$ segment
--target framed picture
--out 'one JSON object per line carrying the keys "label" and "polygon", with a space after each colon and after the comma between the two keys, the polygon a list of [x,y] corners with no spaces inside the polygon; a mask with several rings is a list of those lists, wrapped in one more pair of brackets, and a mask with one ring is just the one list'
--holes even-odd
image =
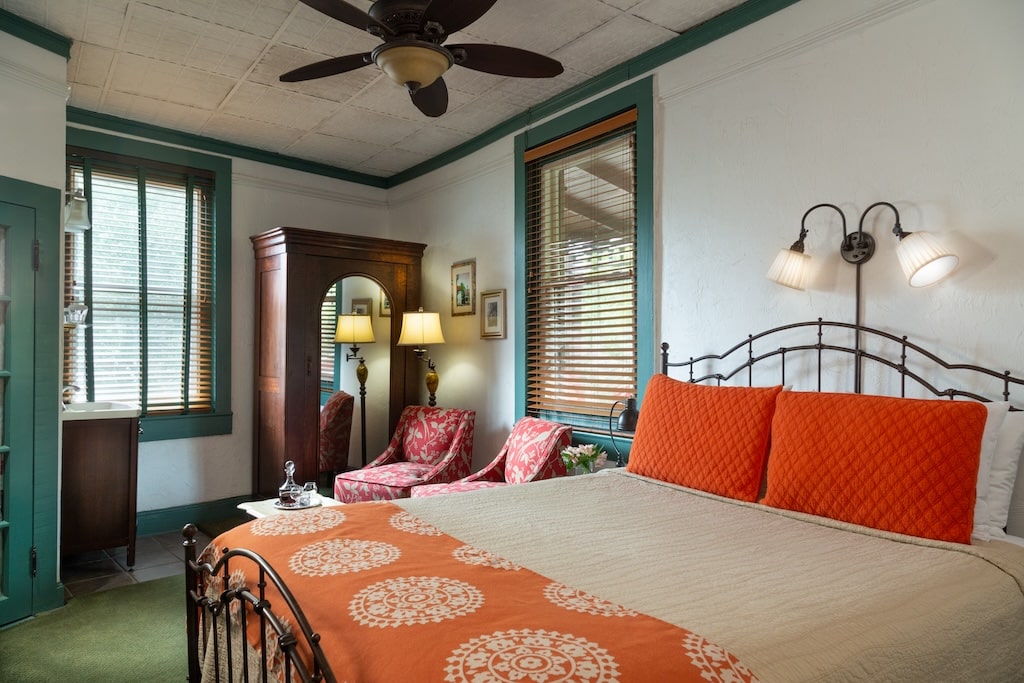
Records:
{"label": "framed picture", "polygon": [[368,298],[352,298],[352,313],[360,315],[372,315],[372,299]]}
{"label": "framed picture", "polygon": [[454,263],[451,268],[452,299],[451,316],[472,315],[476,314],[476,304],[475,259],[471,259]]}
{"label": "framed picture", "polygon": [[481,320],[481,339],[504,339],[506,335],[506,289],[483,291],[480,296]]}
{"label": "framed picture", "polygon": [[391,317],[391,305],[383,287],[380,291],[379,314],[380,317]]}

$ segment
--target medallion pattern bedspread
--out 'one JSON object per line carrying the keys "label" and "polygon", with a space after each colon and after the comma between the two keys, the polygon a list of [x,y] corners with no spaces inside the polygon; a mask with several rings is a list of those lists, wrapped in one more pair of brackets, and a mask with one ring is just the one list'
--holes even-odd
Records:
{"label": "medallion pattern bedspread", "polygon": [[705,681],[752,682],[758,679],[731,654],[693,632],[541,575],[478,546],[466,544],[391,503],[381,502],[285,513],[260,519],[221,535],[207,550],[205,560],[215,561],[223,548],[244,547],[257,552],[277,568],[300,602],[313,627],[321,634],[324,651],[339,681],[444,681],[470,683],[528,681],[532,683],[643,681]]}

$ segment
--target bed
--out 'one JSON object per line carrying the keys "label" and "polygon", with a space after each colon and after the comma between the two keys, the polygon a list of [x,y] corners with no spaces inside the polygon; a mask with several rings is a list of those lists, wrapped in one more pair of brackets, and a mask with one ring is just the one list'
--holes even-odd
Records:
{"label": "bed", "polygon": [[[198,558],[193,526],[186,529],[190,679],[372,681],[983,681],[1024,681],[1024,539],[1024,486],[1014,481],[1024,441],[1024,412],[1012,411],[1012,391],[1024,380],[1004,371],[945,361],[902,337],[868,328],[818,320],[775,328],[749,337],[725,353],[673,362],[664,346],[662,370],[648,385],[628,467],[492,490],[289,512],[253,521],[217,537]],[[857,391],[830,390],[839,366],[853,367]],[[864,384],[892,386],[895,397],[861,393]],[[761,368],[770,363],[774,374],[765,383]]]}

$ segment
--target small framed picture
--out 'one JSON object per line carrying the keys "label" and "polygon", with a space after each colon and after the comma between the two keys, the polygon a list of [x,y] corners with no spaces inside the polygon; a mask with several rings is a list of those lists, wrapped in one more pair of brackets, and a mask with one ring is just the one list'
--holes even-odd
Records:
{"label": "small framed picture", "polygon": [[471,259],[454,263],[451,268],[452,299],[451,312],[452,316],[471,315],[476,314],[476,293],[475,270],[476,264],[475,259]]}
{"label": "small framed picture", "polygon": [[359,315],[372,315],[372,299],[368,298],[352,298],[352,313]]}
{"label": "small framed picture", "polygon": [[383,287],[380,291],[379,312],[379,317],[391,317],[391,304]]}
{"label": "small framed picture", "polygon": [[481,339],[506,339],[506,289],[483,291],[480,296],[481,320]]}

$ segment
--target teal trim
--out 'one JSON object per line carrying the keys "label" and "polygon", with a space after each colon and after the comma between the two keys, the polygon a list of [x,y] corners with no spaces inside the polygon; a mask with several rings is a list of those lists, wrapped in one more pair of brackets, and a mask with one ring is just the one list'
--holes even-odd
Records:
{"label": "teal trim", "polygon": [[33,474],[31,507],[33,536],[32,543],[37,548],[37,571],[32,590],[32,612],[37,613],[61,606],[64,600],[63,587],[58,577],[59,491],[59,442],[60,348],[62,331],[60,286],[63,270],[63,255],[60,249],[62,190],[0,176],[0,201],[25,207],[33,211],[35,237],[39,245],[39,267],[35,274],[34,351],[34,383],[32,388]]}
{"label": "teal trim", "polygon": [[651,71],[688,53],[796,3],[799,0],[748,0],[743,3],[618,66],[612,68],[499,124],[469,141],[406,170],[386,178],[347,170],[192,134],[71,107],[67,111],[67,123],[89,126],[126,134],[139,136],[170,144],[187,146],[213,153],[237,157],[379,188],[391,188],[432,172],[531,126],[536,122],[555,115]]}
{"label": "teal trim", "polygon": [[653,77],[647,77],[624,87],[554,120],[526,131],[515,138],[514,203],[516,311],[515,345],[516,417],[526,415],[526,215],[526,166],[523,160],[525,150],[553,140],[634,107],[637,111],[636,133],[637,147],[637,303],[638,393],[642,396],[649,378],[654,372],[657,353],[654,340],[654,106]]}
{"label": "teal trim", "polygon": [[138,537],[181,531],[188,523],[199,524],[206,522],[213,522],[245,514],[236,507],[241,503],[252,500],[252,496],[239,496],[220,500],[156,510],[138,512],[136,516]]}
{"label": "teal trim", "polygon": [[232,433],[233,419],[233,413],[209,413],[166,416],[149,416],[139,419],[143,430],[138,439],[143,442],[222,435]]}
{"label": "teal trim", "polygon": [[70,60],[72,41],[64,36],[20,17],[8,11],[0,9],[0,30],[62,57]]}
{"label": "teal trim", "polygon": [[[235,157],[374,187],[385,188],[389,186],[388,179],[292,157],[171,129],[80,109],[73,107],[67,107],[67,123],[88,126],[126,135],[138,136],[166,144],[185,146],[224,156]],[[69,131],[76,129],[69,126]]]}
{"label": "teal trim", "polygon": [[586,100],[612,89],[742,28],[796,3],[799,0],[749,0],[622,64],[608,70],[505,121],[467,142],[413,167],[388,178],[388,187],[393,187],[412,180],[458,160],[550,116],[580,104]]}
{"label": "teal trim", "polygon": [[[66,132],[68,145],[207,170],[215,174],[214,191],[215,236],[214,241],[215,260],[214,269],[215,294],[214,343],[214,400],[215,412],[163,417],[146,417],[143,421],[146,432],[140,440],[145,441],[206,436],[231,433],[232,422],[231,403],[231,286],[232,158],[204,154],[200,152],[126,138],[106,133],[69,127]],[[63,281],[60,275],[57,282]]]}

